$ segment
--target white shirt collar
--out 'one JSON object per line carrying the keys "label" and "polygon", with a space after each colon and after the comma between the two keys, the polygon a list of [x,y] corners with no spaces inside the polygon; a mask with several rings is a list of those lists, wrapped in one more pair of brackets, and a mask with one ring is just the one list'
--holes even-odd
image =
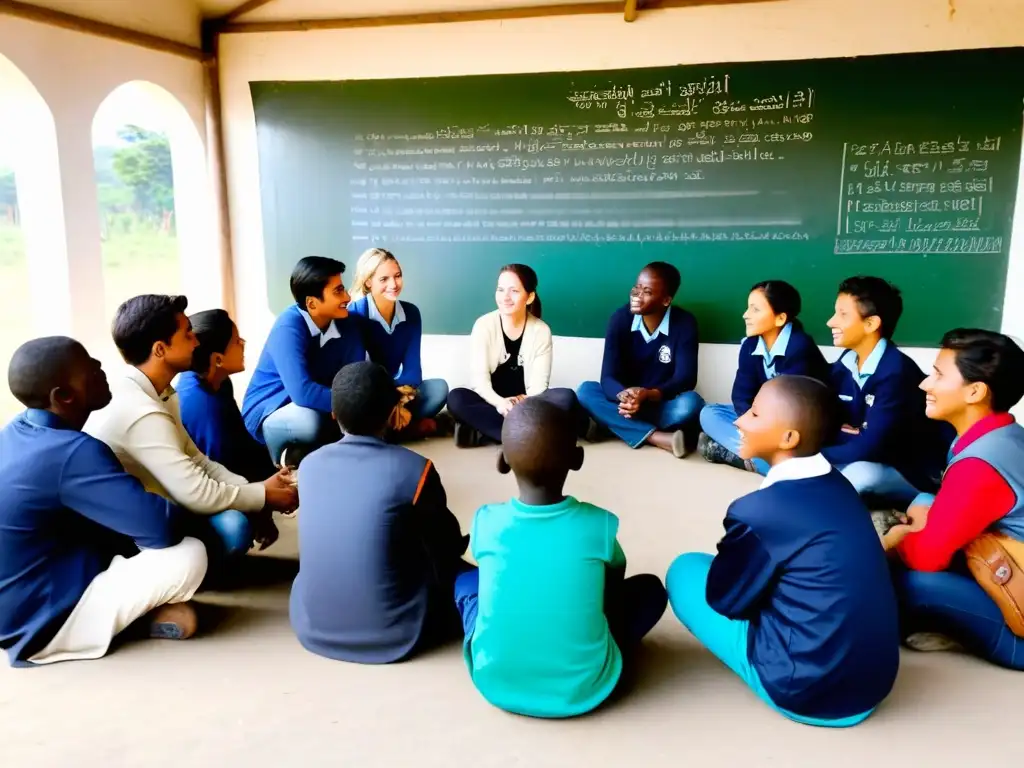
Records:
{"label": "white shirt collar", "polygon": [[755,349],[751,354],[757,356],[761,356],[770,364],[773,362],[775,357],[781,357],[785,356],[792,333],[792,323],[787,323],[779,333],[770,351],[768,350],[763,337],[759,337]]}
{"label": "white shirt collar", "polygon": [[660,324],[655,330],[653,334],[648,332],[646,326],[643,321],[643,316],[639,315],[634,315],[631,328],[632,331],[640,331],[646,343],[650,343],[654,339],[660,334],[668,337],[669,331],[671,307],[666,312]]}
{"label": "white shirt collar", "polygon": [[322,347],[329,341],[333,339],[340,338],[340,332],[337,327],[336,323],[332,320],[325,331],[321,330],[312,319],[307,311],[300,309],[300,313],[303,317],[312,336],[320,336],[320,346]]}
{"label": "white shirt collar", "polygon": [[177,392],[172,385],[168,386],[163,392],[157,393],[153,384],[146,374],[133,366],[127,366],[126,377],[132,381],[148,396],[154,400],[166,403]]}
{"label": "white shirt collar", "polygon": [[790,458],[772,467],[763,481],[760,487],[764,489],[776,483],[784,481],[806,479],[826,475],[832,470],[832,465],[819,453],[808,457]]}
{"label": "white shirt collar", "polygon": [[389,335],[393,333],[396,327],[407,319],[401,301],[396,301],[394,315],[390,326],[380,313],[372,296],[366,296],[367,306],[367,315],[369,319],[377,321]]}
{"label": "white shirt collar", "polygon": [[842,362],[851,373],[855,382],[862,387],[877,370],[879,364],[888,347],[888,341],[883,337],[868,356],[862,367],[858,368],[858,357],[852,350],[842,353]]}

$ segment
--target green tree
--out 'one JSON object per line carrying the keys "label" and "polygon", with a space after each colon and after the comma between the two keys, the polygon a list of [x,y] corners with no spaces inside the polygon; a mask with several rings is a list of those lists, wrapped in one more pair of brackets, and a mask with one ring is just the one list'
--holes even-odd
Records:
{"label": "green tree", "polygon": [[165,134],[149,131],[136,125],[126,125],[118,132],[119,138],[127,145],[116,150],[113,155],[113,169],[119,180],[131,190],[134,211],[139,216],[169,229],[173,210],[173,180],[169,142]]}

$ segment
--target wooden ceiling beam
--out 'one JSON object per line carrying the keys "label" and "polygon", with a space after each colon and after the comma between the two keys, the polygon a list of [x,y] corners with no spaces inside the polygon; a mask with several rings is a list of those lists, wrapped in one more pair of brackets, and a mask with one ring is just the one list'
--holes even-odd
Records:
{"label": "wooden ceiling beam", "polygon": [[169,39],[74,15],[14,0],[0,0],[0,15],[8,15],[39,23],[121,42],[202,62],[207,58],[207,54],[201,49]]}
{"label": "wooden ceiling beam", "polygon": [[624,19],[627,22],[633,22],[637,18],[638,4],[638,0],[625,0]]}
{"label": "wooden ceiling beam", "polygon": [[[603,14],[623,14],[623,0],[613,0],[609,2],[593,2],[469,11],[421,13],[400,15],[259,22],[233,22],[221,25],[219,32],[225,34],[282,32],[306,31],[469,22]],[[643,4],[644,11],[710,5],[725,5],[770,2],[778,2],[782,0],[646,0]]]}
{"label": "wooden ceiling beam", "polygon": [[262,7],[268,5],[277,0],[248,0],[220,17],[218,21],[225,23],[229,23]]}

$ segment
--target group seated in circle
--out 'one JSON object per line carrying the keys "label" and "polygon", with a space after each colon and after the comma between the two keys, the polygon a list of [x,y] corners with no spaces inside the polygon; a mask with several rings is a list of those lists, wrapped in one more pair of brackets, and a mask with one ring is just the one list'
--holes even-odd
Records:
{"label": "group seated in circle", "polygon": [[[351,299],[342,262],[318,256],[300,259],[290,279],[294,303],[276,319],[239,407],[229,378],[245,370],[244,338],[223,309],[188,315],[185,297],[146,295],[127,300],[116,312],[111,334],[128,368],[111,383],[81,343],[63,336],[23,343],[9,363],[9,389],[27,409],[0,431],[0,644],[14,667],[104,657],[117,635],[185,639],[197,631],[192,598],[201,589],[230,582],[241,556],[278,539],[272,512],[297,515],[300,561],[288,608],[293,629],[305,649],[332,659],[371,664],[396,662],[459,639],[470,679],[486,702],[512,713],[561,719],[591,711],[629,691],[642,640],[670,606],[677,619],[770,707],[796,722],[831,727],[853,726],[871,715],[894,687],[901,643],[918,650],[961,648],[1007,668],[1024,670],[1024,640],[1000,603],[964,562],[963,551],[988,531],[1024,544],[1024,430],[1008,411],[1024,397],[1024,349],[1006,334],[958,328],[945,335],[928,376],[891,341],[903,308],[899,290],[876,276],[843,280],[828,325],[842,354],[831,366],[801,324],[799,291],[784,281],[760,281],[750,290],[731,403],[706,405],[696,392],[699,330],[695,316],[673,303],[682,283],[677,268],[661,261],[647,265],[608,322],[600,379],[571,390],[551,388],[552,333],[541,317],[537,273],[523,264],[508,265],[498,272],[495,311],[476,320],[469,339],[470,386],[449,391],[445,381],[422,379],[420,309],[400,299],[403,271],[393,253],[374,247],[359,258]],[[716,554],[683,553],[659,575],[629,575],[616,513],[564,494],[567,474],[586,470],[580,438],[595,442],[610,433],[634,449],[649,444],[681,458],[697,449],[706,460],[762,474],[761,487],[729,504]],[[515,475],[517,496],[479,508],[466,534],[451,511],[438,467],[407,445],[408,441],[451,434],[459,447],[497,444],[497,471]],[[867,500],[895,508],[895,521],[880,525]]]}

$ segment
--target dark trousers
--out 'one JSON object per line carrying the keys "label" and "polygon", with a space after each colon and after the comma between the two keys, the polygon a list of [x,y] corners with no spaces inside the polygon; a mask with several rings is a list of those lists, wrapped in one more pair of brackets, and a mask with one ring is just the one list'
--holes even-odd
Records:
{"label": "dark trousers", "polygon": [[[653,628],[661,618],[667,606],[667,591],[658,576],[643,574],[622,579],[622,572],[609,572],[609,578],[606,584],[604,609],[612,636],[623,655],[624,663],[628,666],[627,659],[633,655],[643,639]],[[455,604],[461,617],[464,635],[468,638],[474,631],[478,609],[479,571],[475,568],[464,572],[457,577],[454,588]]]}
{"label": "dark trousers", "polygon": [[892,571],[894,584],[900,604],[903,636],[922,631],[938,632],[956,640],[972,653],[1002,667],[1024,671],[1024,638],[1017,637],[1007,626],[997,605],[984,591],[969,573],[959,556],[951,570],[936,572],[911,571],[900,564],[894,564]]}
{"label": "dark trousers", "polygon": [[[447,404],[448,411],[454,419],[476,430],[491,440],[500,443],[504,418],[496,409],[473,390],[465,388],[457,388],[449,393]],[[570,388],[552,388],[536,396],[560,408],[571,412],[577,415],[581,413],[575,394]]]}

